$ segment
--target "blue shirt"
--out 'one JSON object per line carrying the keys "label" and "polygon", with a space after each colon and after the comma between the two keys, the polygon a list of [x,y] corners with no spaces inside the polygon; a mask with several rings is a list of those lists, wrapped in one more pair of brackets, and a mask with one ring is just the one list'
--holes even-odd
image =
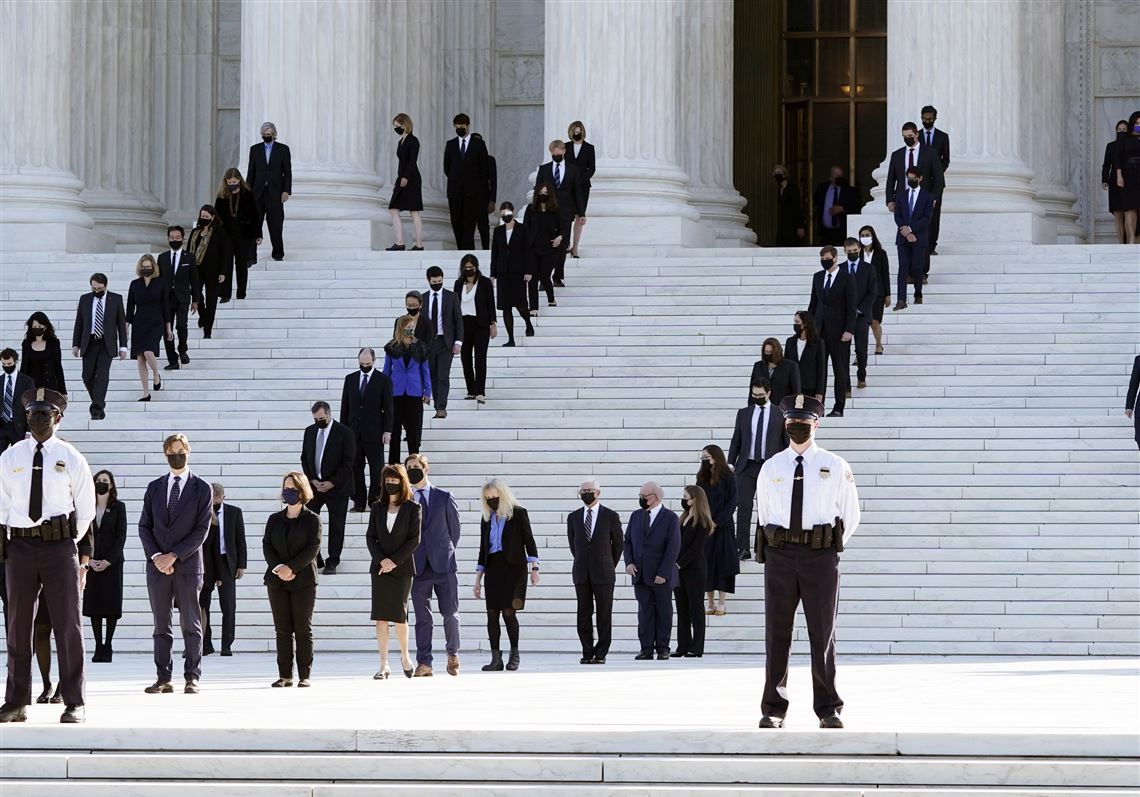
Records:
{"label": "blue shirt", "polygon": [[[493,512],[490,518],[490,527],[488,555],[496,553],[501,553],[503,549],[502,542],[506,519],[497,515],[497,512]],[[537,557],[527,556],[527,562],[532,564],[540,562]],[[481,573],[485,571],[484,565],[477,565],[476,572]]]}
{"label": "blue shirt", "polygon": [[270,160],[273,143],[264,143],[264,149],[265,157],[267,164]]}

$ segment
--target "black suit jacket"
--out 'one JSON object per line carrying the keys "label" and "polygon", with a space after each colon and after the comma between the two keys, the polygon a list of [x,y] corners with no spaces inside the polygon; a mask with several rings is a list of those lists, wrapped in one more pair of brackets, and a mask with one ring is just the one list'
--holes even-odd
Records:
{"label": "black suit jacket", "polygon": [[497,164],[496,159],[488,154],[487,159],[488,185],[488,203],[495,203],[497,195]]}
{"label": "black suit jacket", "polygon": [[[317,480],[333,482],[334,486],[329,492],[322,494],[330,498],[339,498],[350,496],[353,490],[352,471],[356,453],[356,434],[346,425],[333,421],[328,426],[325,446],[321,463],[316,462],[316,441],[319,430],[315,423],[308,426],[304,433],[301,457],[302,471],[311,482]],[[375,376],[370,378],[366,399],[371,389]]]}
{"label": "black suit jacket", "polygon": [[466,154],[461,157],[458,136],[447,141],[445,147],[443,166],[444,173],[447,178],[446,193],[448,199],[456,199],[464,196],[473,198],[484,203],[488,200],[489,176],[489,155],[485,144],[481,139],[469,136]]}
{"label": "black suit jacket", "polygon": [[[806,343],[798,340],[798,336],[793,335],[787,339],[784,351],[785,358],[798,363],[801,380],[801,389],[803,393],[808,395],[825,394],[827,374],[826,369],[826,357],[820,342]],[[794,350],[795,356],[791,356]]]}
{"label": "black suit jacket", "polygon": [[577,156],[574,151],[575,142],[566,140],[565,145],[566,149],[565,162],[574,165],[578,172],[581,185],[589,189],[592,184],[592,178],[596,170],[596,152],[593,145],[585,141],[581,142],[581,149]]}
{"label": "black suit jacket", "polygon": [[415,500],[409,500],[400,505],[390,533],[387,528],[388,507],[382,502],[373,503],[366,532],[366,543],[370,554],[372,572],[378,572],[380,564],[385,558],[390,559],[398,566],[386,576],[415,575],[414,554],[420,543],[422,532],[422,508]]}
{"label": "black suit jacket", "polygon": [[281,193],[292,193],[291,182],[291,157],[289,147],[275,140],[272,146],[270,160],[266,162],[264,151],[264,142],[255,143],[250,149],[246,181],[254,195],[260,200],[281,203]]}
{"label": "black suit jacket", "polygon": [[247,547],[243,513],[238,507],[223,503],[222,510],[222,530],[225,538],[226,556],[222,557],[217,525],[211,523],[204,550],[206,570],[206,581],[209,585],[220,578],[235,579],[237,570],[245,570],[247,566]]}
{"label": "black suit jacket", "polygon": [[[733,467],[735,473],[740,473],[752,457],[755,444],[752,434],[752,421],[754,406],[751,404],[738,410],[732,439],[730,445],[727,460]],[[766,442],[768,448],[761,454],[764,461],[786,448],[788,443],[783,416],[777,405],[770,401],[764,408],[764,416],[768,431]]]}
{"label": "black suit jacket", "polygon": [[522,276],[528,273],[532,273],[531,252],[527,242],[528,238],[524,223],[516,220],[509,243],[506,234],[506,225],[500,225],[495,228],[492,238],[490,276],[495,279],[503,279],[512,276]]}
{"label": "black suit jacket", "polygon": [[187,305],[201,302],[201,287],[196,263],[192,255],[184,249],[179,249],[179,259],[175,269],[171,264],[171,249],[159,254],[158,263],[162,279],[167,283],[171,300],[170,303],[172,310],[180,305]]}
{"label": "black suit jacket", "polygon": [[[24,438],[27,432],[27,417],[21,403],[21,397],[23,393],[36,387],[31,377],[17,370],[11,376],[15,378],[13,389],[12,416],[12,423],[16,433],[12,442],[18,442]],[[3,391],[9,375],[0,371],[0,402],[3,402]],[[0,563],[0,569],[4,565]]]}
{"label": "black suit jacket", "polygon": [[624,546],[624,536],[620,516],[613,510],[600,504],[595,511],[593,536],[587,540],[585,521],[586,508],[582,507],[570,513],[567,518],[567,530],[569,546],[573,558],[572,580],[575,585],[588,582],[599,585],[612,585],[616,584],[615,569],[620,561]]}
{"label": "black suit jacket", "polygon": [[[477,282],[478,286],[475,297],[475,309],[477,322],[488,327],[497,320],[495,301],[494,285],[489,277],[479,274]],[[460,298],[465,279],[461,278],[454,283],[454,294]]]}
{"label": "black suit jacket", "polygon": [[701,570],[707,569],[706,547],[710,534],[709,530],[699,526],[691,519],[681,524],[681,545],[677,560],[677,567],[682,570],[690,569]]}
{"label": "black suit jacket", "polygon": [[890,276],[889,263],[889,258],[885,250],[880,247],[878,251],[874,252],[870,265],[875,273],[876,280],[877,294],[876,301],[881,302],[888,296],[892,295],[892,284]]}
{"label": "black suit jacket", "polygon": [[[322,532],[322,525],[319,515],[304,507],[296,522],[290,522],[284,509],[269,516],[263,538],[263,552],[267,565],[264,581],[267,586],[286,591],[296,591],[312,587],[318,583],[316,559],[320,551]],[[280,564],[288,565],[296,577],[292,581],[284,582],[271,571]]]}
{"label": "black suit jacket", "polygon": [[[848,214],[857,213],[860,209],[857,191],[851,186],[844,184],[839,186],[838,197],[832,204],[844,207],[844,212],[833,218],[834,226],[843,231],[846,237]],[[813,197],[813,206],[819,230],[823,230],[823,216],[827,192],[831,190],[833,184],[829,181],[821,184],[817,187]]]}
{"label": "black suit jacket", "polygon": [[798,365],[795,361],[784,358],[776,368],[769,372],[763,359],[754,363],[749,385],[761,377],[767,377],[771,382],[771,401],[777,405],[788,395],[795,395],[801,392],[801,378]]}
{"label": "black suit jacket", "polygon": [[[128,341],[123,300],[121,295],[107,291],[104,297],[103,336],[102,344],[110,357],[117,356],[118,349],[128,349]],[[72,347],[80,349],[81,356],[86,354],[91,340],[92,315],[95,299],[94,293],[88,292],[79,297],[73,331]]]}
{"label": "black suit jacket", "polygon": [[[943,171],[942,163],[934,149],[920,144],[917,163],[922,175],[922,189],[931,193],[935,199],[940,199],[944,188]],[[904,146],[894,151],[891,156],[886,181],[885,201],[889,204],[896,201],[896,193],[907,188],[906,172],[907,168],[908,148]]]}
{"label": "black suit jacket", "polygon": [[[504,526],[502,540],[502,548],[508,564],[517,566],[526,564],[528,557],[539,558],[527,510],[523,507],[515,505],[511,519],[507,520]],[[480,545],[477,564],[485,567],[490,544],[490,520],[481,520]]]}
{"label": "black suit jacket", "polygon": [[[577,216],[583,214],[584,196],[582,190],[583,186],[580,174],[576,166],[564,159],[562,163],[562,179],[561,186],[556,188],[556,193],[560,211],[565,217],[570,215]],[[541,183],[547,183],[551,186],[555,186],[553,171],[553,161],[541,164],[537,172],[534,188],[536,192]]]}
{"label": "black suit jacket", "polygon": [[797,186],[790,179],[784,184],[783,191],[777,186],[777,223],[776,246],[797,246],[804,242],[797,234],[798,230],[805,228],[800,192]]}
{"label": "black suit jacket", "polygon": [[[909,204],[908,189],[901,189],[896,197],[896,205],[894,216],[897,227],[909,226],[917,239],[914,246],[927,247],[929,240],[929,229],[933,220],[934,206],[934,195],[930,192],[920,188],[916,200],[912,214]],[[911,245],[900,233],[896,233],[896,246],[907,246]]]}
{"label": "black suit jacket", "polygon": [[[947,133],[935,127],[933,130],[933,138],[931,146],[936,152],[941,163],[943,172],[947,171],[950,163],[950,146],[949,137]],[[926,147],[926,129],[920,129],[919,134],[921,143]]]}
{"label": "black suit jacket", "polygon": [[845,332],[854,333],[856,310],[855,281],[850,278],[841,266],[834,275],[831,287],[826,297],[824,296],[825,270],[818,271],[814,276],[809,311],[814,317],[817,328],[824,339],[837,339]]}
{"label": "black suit jacket", "polygon": [[[439,312],[443,320],[442,326],[444,339],[447,347],[451,348],[457,340],[462,340],[463,325],[460,302],[455,293],[446,289],[441,289]],[[430,289],[421,293],[421,300],[422,304],[421,315],[427,317],[431,322],[431,298],[433,293]],[[431,329],[432,339],[438,335],[437,327]]]}
{"label": "black suit jacket", "polygon": [[344,381],[340,409],[340,423],[345,425],[354,433],[356,441],[379,444],[383,433],[392,431],[394,418],[393,411],[393,391],[391,379],[374,366],[369,375],[368,385],[362,397],[359,389],[361,374],[359,370],[347,374]]}
{"label": "black suit jacket", "polygon": [[[855,286],[856,313],[869,323],[872,319],[873,308],[879,296],[878,279],[872,264],[864,262],[861,255],[857,263],[857,272],[854,279]],[[841,270],[849,273],[849,261],[843,261],[840,266]]]}

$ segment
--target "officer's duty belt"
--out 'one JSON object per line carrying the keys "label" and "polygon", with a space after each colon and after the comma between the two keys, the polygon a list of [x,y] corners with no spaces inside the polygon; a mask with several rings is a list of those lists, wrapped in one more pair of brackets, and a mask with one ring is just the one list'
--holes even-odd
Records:
{"label": "officer's duty belt", "polygon": [[39,525],[25,528],[9,527],[9,533],[12,538],[39,538],[46,542],[52,542],[67,539],[75,539],[69,515],[61,515],[50,519],[42,521]]}
{"label": "officer's duty belt", "polygon": [[791,545],[810,546],[812,550],[829,549],[835,549],[842,552],[842,524],[817,524],[810,529],[799,532],[793,532],[785,528],[772,524],[767,525],[763,531],[767,546],[778,549],[785,545]]}

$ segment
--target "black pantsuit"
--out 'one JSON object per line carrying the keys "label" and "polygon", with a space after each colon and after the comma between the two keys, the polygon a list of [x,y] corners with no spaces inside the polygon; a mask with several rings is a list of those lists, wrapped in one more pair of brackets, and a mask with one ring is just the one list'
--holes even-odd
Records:
{"label": "black pantsuit", "polygon": [[[210,620],[210,614],[213,591],[217,589],[219,606],[222,616],[222,627],[221,644],[223,650],[229,650],[234,642],[236,630],[236,580],[223,574],[214,579],[217,574],[207,574],[198,600],[202,611],[203,637],[203,652],[213,652],[212,624]],[[222,583],[216,584],[216,580]]]}
{"label": "black pantsuit", "polygon": [[[340,564],[343,548],[349,501],[348,495],[333,495],[334,490],[328,493],[314,492],[314,498],[305,506],[319,516],[322,507],[328,507],[328,527],[327,541],[328,558],[323,563],[335,567]],[[379,479],[380,462],[383,456],[383,445],[377,445],[375,459],[376,467],[372,483],[377,483]],[[359,471],[362,479],[363,469]]]}
{"label": "black pantsuit", "polygon": [[691,654],[703,655],[704,651],[706,624],[703,602],[704,590],[707,578],[706,543],[710,531],[690,520],[681,526],[681,547],[677,561],[679,581],[674,591],[677,615],[677,655]]}
{"label": "black pantsuit", "polygon": [[408,455],[419,453],[422,436],[423,420],[423,403],[421,397],[406,395],[393,396],[393,430],[390,442],[388,462],[394,464],[401,462],[401,429],[406,440]]}
{"label": "black pantsuit", "polygon": [[[320,552],[322,527],[319,516],[304,508],[297,518],[289,518],[286,509],[271,515],[267,521],[263,542],[263,552],[268,566],[264,579],[274,621],[279,678],[291,679],[295,640],[298,675],[302,679],[310,677],[313,658],[313,641],[312,620],[317,582],[316,558]],[[296,576],[292,581],[283,581],[272,571],[280,565],[287,565]]]}
{"label": "black pantsuit", "polygon": [[[605,660],[612,642],[612,614],[614,589],[616,581],[615,572],[624,548],[624,537],[620,518],[616,512],[596,502],[592,507],[582,507],[570,513],[567,518],[568,543],[573,559],[572,574],[577,602],[577,629],[583,652],[583,658]],[[592,616],[596,611],[597,641],[595,646]],[[595,524],[591,532],[586,526],[587,512]]]}
{"label": "black pantsuit", "polygon": [[[753,545],[752,534],[752,524],[757,482],[763,462],[749,459],[743,468],[735,473],[737,494],[736,533],[736,542],[739,551],[744,552],[752,550]],[[774,409],[769,405],[770,412]]]}
{"label": "black pantsuit", "polygon": [[220,289],[221,302],[232,299],[236,272],[237,298],[244,298],[248,281],[248,264],[256,260],[256,239],[260,237],[261,220],[254,195],[248,190],[242,190],[233,195],[216,197],[215,207],[227,240],[222,256],[223,264],[222,274],[226,277]]}
{"label": "black pantsuit", "polygon": [[539,282],[546,293],[548,303],[554,302],[553,277],[565,240],[556,249],[551,242],[560,236],[565,236],[567,231],[562,228],[561,214],[557,211],[545,212],[537,210],[533,205],[528,207],[525,218],[525,230],[527,234],[537,279],[532,278],[528,285],[530,306],[530,310],[538,310],[538,298]]}
{"label": "black pantsuit", "polygon": [[[353,468],[353,504],[358,507],[370,505],[378,496],[378,491],[382,489],[380,477],[384,462],[384,446],[382,440],[357,437]],[[330,558],[334,541],[332,538],[333,529],[330,527]],[[332,521],[333,503],[325,502],[330,508],[330,525]],[[394,411],[395,404],[399,399],[394,397],[393,402],[394,417],[398,419],[399,415]],[[399,426],[391,438],[395,443]],[[365,481],[365,469],[367,465],[368,474],[367,485]],[[319,512],[319,507],[313,507],[311,502],[309,507]],[[316,493],[314,497],[314,502],[320,494]],[[341,535],[343,540],[343,524]],[[399,451],[398,447],[393,450]]]}
{"label": "black pantsuit", "polygon": [[188,323],[190,307],[190,303],[185,303],[178,301],[172,296],[170,301],[172,314],[173,337],[164,339],[166,353],[169,365],[179,365],[179,355],[185,355],[188,351]]}
{"label": "black pantsuit", "polygon": [[91,398],[90,411],[94,413],[102,413],[105,409],[107,392],[109,385],[109,372],[114,358],[107,350],[102,340],[93,340],[82,357],[82,381]]}
{"label": "black pantsuit", "polygon": [[481,396],[486,393],[487,354],[490,340],[490,328],[476,316],[464,316],[463,321],[464,332],[461,354],[461,360],[466,385],[467,395]]}
{"label": "black pantsuit", "polygon": [[[280,261],[284,256],[282,233],[284,216],[283,193],[292,194],[291,177],[291,158],[288,146],[273,140],[267,158],[265,142],[255,143],[250,149],[246,179],[257,201],[258,223],[259,232],[264,220],[268,222],[269,234],[272,245],[272,258]],[[243,292],[239,283],[239,293]]]}
{"label": "black pantsuit", "polygon": [[310,677],[314,657],[312,620],[315,606],[316,588],[316,584],[297,590],[286,590],[268,587],[267,592],[275,630],[278,673],[279,677],[287,680],[292,678],[295,639],[295,652],[298,677],[302,679]]}

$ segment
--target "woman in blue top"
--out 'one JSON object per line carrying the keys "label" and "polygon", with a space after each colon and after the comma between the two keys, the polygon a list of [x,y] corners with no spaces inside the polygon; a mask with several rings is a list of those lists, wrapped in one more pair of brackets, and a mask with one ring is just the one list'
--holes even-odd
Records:
{"label": "woman in blue top", "polygon": [[401,432],[406,436],[409,455],[419,453],[423,422],[423,406],[431,400],[431,384],[428,360],[429,352],[428,345],[415,337],[417,318],[411,315],[403,315],[395,324],[393,339],[384,347],[385,357],[383,372],[392,381],[393,401],[393,425],[390,443],[389,465],[401,462],[400,449]]}

